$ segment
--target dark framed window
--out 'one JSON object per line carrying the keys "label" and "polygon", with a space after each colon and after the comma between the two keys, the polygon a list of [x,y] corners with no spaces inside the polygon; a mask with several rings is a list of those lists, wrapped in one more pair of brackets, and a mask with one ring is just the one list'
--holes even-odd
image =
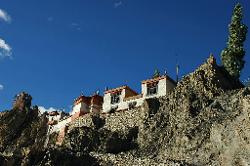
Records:
{"label": "dark framed window", "polygon": [[121,92],[116,92],[118,93],[111,94],[111,104],[115,104],[120,102],[120,98]]}
{"label": "dark framed window", "polygon": [[148,96],[157,94],[158,92],[158,82],[156,83],[148,84],[147,87],[147,94]]}
{"label": "dark framed window", "polygon": [[129,110],[134,109],[136,106],[137,102],[135,101],[133,102],[128,103],[128,106]]}

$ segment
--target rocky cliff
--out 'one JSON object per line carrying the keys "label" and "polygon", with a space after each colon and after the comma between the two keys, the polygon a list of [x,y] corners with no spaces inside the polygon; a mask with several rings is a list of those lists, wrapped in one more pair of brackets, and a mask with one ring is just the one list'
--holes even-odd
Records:
{"label": "rocky cliff", "polygon": [[46,120],[45,116],[38,117],[38,111],[37,107],[31,108],[29,104],[26,103],[28,98],[24,100],[20,99],[17,100],[18,106],[17,108],[15,104],[12,110],[4,112],[2,114],[0,117],[0,165],[21,165],[21,164],[25,165],[29,164],[33,156],[36,156],[36,154],[44,150],[43,147],[47,129]]}
{"label": "rocky cliff", "polygon": [[89,114],[79,118],[69,126],[69,129],[61,146],[55,146],[56,134],[51,135],[48,147],[44,148],[44,144],[47,129],[46,120],[43,116],[39,117],[34,109],[25,107],[21,104],[13,110],[0,114],[0,165],[250,165],[250,88],[244,88],[242,84],[229,77],[216,63],[215,59],[211,56],[207,61],[196,70],[182,78],[173,92],[162,98],[146,100],[143,107],[132,110],[117,112],[110,114],[101,115],[97,114]]}

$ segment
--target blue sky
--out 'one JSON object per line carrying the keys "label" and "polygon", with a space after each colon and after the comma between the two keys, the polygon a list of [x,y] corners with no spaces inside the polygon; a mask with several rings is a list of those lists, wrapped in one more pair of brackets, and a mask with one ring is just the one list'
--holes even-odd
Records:
{"label": "blue sky", "polygon": [[[8,55],[0,58],[0,106],[0,110],[10,109],[13,97],[17,92],[26,91],[32,95],[34,104],[48,108],[52,107],[69,110],[70,106],[75,98],[82,92],[88,96],[98,89],[102,92],[106,86],[111,88],[127,84],[140,93],[140,81],[149,78],[156,67],[163,72],[166,68],[170,76],[175,77],[176,54],[180,64],[180,74],[184,75],[192,71],[205,61],[212,52],[220,63],[219,57],[221,50],[225,47],[228,34],[228,25],[230,21],[233,7],[237,2],[241,2],[244,8],[244,23],[250,26],[250,2],[246,0],[237,1],[231,0],[195,0],[191,1],[181,0],[172,1],[168,0],[49,0],[0,0],[0,9],[4,10],[9,16],[7,20],[0,19],[0,37],[11,49],[11,57]],[[250,37],[249,32],[245,43],[246,55],[246,63],[241,79],[245,79],[250,73]]]}

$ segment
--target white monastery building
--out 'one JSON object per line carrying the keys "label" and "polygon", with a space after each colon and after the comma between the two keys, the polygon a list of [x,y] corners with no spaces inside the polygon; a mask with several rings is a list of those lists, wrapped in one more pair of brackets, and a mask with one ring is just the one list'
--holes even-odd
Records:
{"label": "white monastery building", "polygon": [[94,112],[99,114],[102,109],[103,97],[97,94],[92,95],[94,96],[88,97],[87,97],[83,95],[80,96],[76,99],[75,99],[72,112],[70,114],[72,115],[71,119],[73,120],[78,117],[88,113]]}
{"label": "white monastery building", "polygon": [[96,93],[91,96],[87,96],[81,95],[74,100],[73,107],[70,116],[56,111],[47,113],[49,129],[48,133],[59,132],[58,140],[59,144],[63,140],[64,136],[67,131],[69,123],[80,117],[92,112],[99,113],[110,113],[123,110],[128,110],[142,106],[145,99],[152,98],[158,98],[162,96],[166,96],[170,92],[176,87],[176,82],[167,75],[163,75],[161,76],[159,75],[153,78],[145,80],[141,82],[141,93],[139,94],[127,86],[123,86],[105,91],[103,97]]}
{"label": "white monastery building", "polygon": [[113,89],[108,90],[104,92],[104,100],[102,110],[103,113],[107,113],[120,110],[124,110],[131,109],[133,108],[142,106],[144,100],[150,98],[156,98],[167,95],[167,93],[168,93],[174,89],[176,85],[176,82],[166,75],[161,76],[157,77],[151,79],[145,80],[141,82],[141,94],[137,93],[127,86],[124,86]]}
{"label": "white monastery building", "polygon": [[48,124],[53,125],[58,124],[58,122],[66,117],[68,117],[68,113],[66,113],[62,111],[52,111],[50,112],[46,112],[46,113],[48,120]]}

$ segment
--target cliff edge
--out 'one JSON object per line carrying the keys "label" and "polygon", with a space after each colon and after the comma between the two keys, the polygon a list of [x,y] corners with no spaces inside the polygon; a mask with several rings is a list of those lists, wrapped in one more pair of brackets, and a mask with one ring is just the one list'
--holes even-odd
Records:
{"label": "cliff edge", "polygon": [[48,147],[43,146],[46,139],[46,133],[47,129],[46,120],[43,116],[38,116],[34,108],[28,108],[19,103],[16,109],[0,114],[0,165],[9,165],[13,164],[22,165],[70,165],[74,164],[83,165],[197,165],[250,165],[250,89],[245,87],[239,82],[232,79],[216,63],[216,61],[211,55],[206,62],[193,72],[187,75],[178,83],[176,88],[166,96],[159,99],[149,99],[145,101],[142,107],[131,110],[116,112],[109,114],[89,114],[79,118],[68,126],[69,130],[65,133],[65,137],[61,146],[55,144],[57,134],[51,135]]}

